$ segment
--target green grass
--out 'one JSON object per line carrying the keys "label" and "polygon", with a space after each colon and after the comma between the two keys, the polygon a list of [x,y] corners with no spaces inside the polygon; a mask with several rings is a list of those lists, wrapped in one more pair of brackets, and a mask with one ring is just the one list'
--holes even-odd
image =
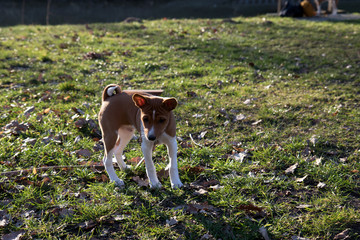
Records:
{"label": "green grass", "polygon": [[[141,23],[125,23],[78,25],[40,26],[20,26],[0,28],[0,171],[5,172],[49,166],[74,166],[101,162],[103,153],[97,121],[102,89],[108,83],[118,83],[125,89],[164,89],[164,96],[175,96],[180,103],[176,110],[179,166],[181,179],[186,186],[179,190],[171,190],[168,177],[162,177],[163,189],[155,190],[139,186],[133,177],[146,178],[144,166],[125,172],[117,172],[127,186],[122,190],[109,183],[104,170],[87,167],[49,169],[45,172],[33,171],[16,176],[0,176],[0,236],[24,230],[24,238],[53,239],[197,239],[208,237],[212,239],[263,239],[258,230],[264,226],[272,239],[290,239],[294,236],[316,239],[329,239],[349,228],[349,238],[360,239],[360,175],[360,107],[359,103],[360,85],[360,44],[359,40],[360,22],[316,22],[270,17],[265,20],[261,17],[235,18],[236,23],[224,22],[220,19],[182,19],[145,21]],[[167,166],[166,147],[160,146],[155,150],[154,159],[159,172]],[[132,140],[125,152],[127,161],[142,156],[138,140]],[[288,168],[298,163],[293,173],[284,173]],[[89,154],[80,154],[85,149]]]}

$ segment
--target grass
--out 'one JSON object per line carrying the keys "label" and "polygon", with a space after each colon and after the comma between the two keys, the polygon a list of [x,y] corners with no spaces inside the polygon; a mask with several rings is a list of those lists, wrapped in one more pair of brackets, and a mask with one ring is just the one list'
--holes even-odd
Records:
{"label": "grass", "polygon": [[[295,236],[313,239],[330,239],[348,228],[346,234],[353,239],[360,239],[359,185],[360,125],[359,95],[360,91],[359,65],[360,61],[359,22],[316,22],[263,16],[247,18],[236,18],[231,22],[220,19],[167,19],[130,23],[45,26],[20,26],[0,28],[0,172],[7,172],[24,169],[32,169],[29,173],[0,175],[0,235],[23,234],[23,238],[63,239],[263,239],[258,229],[265,228],[272,239],[290,239]],[[165,147],[158,146],[154,154],[157,169],[162,172],[163,189],[154,190],[139,185],[138,179],[146,178],[144,166],[125,172],[117,172],[127,185],[122,190],[109,183],[105,172],[99,165],[103,153],[97,121],[102,88],[109,83],[118,83],[125,89],[164,89],[164,96],[175,96],[180,104],[176,110],[179,166],[182,181],[187,186],[173,191],[163,170],[167,164]],[[134,167],[141,154],[139,140],[133,140],[126,149],[125,157]],[[47,172],[39,171],[40,167],[48,167]]]}

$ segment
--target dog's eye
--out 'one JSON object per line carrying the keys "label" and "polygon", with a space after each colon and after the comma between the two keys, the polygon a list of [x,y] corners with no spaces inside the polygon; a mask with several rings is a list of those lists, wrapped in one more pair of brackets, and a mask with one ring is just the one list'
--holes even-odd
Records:
{"label": "dog's eye", "polygon": [[143,122],[149,122],[149,118],[146,116],[143,117]]}
{"label": "dog's eye", "polygon": [[160,118],[159,121],[159,123],[163,123],[167,120],[164,118]]}

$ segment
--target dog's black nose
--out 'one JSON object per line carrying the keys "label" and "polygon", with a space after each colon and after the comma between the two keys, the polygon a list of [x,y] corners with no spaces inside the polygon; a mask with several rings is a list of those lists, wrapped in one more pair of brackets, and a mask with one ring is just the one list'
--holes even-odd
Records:
{"label": "dog's black nose", "polygon": [[148,139],[151,141],[154,141],[156,138],[156,136],[154,135],[148,135]]}

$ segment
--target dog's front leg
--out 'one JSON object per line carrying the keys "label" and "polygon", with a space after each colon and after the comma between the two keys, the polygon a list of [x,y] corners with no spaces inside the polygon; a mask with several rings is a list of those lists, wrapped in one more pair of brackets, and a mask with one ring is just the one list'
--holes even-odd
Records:
{"label": "dog's front leg", "polygon": [[169,158],[169,173],[170,177],[171,187],[175,189],[175,188],[179,188],[183,186],[182,182],[181,182],[178,171],[177,158],[177,144],[176,137],[171,137],[167,135],[166,136],[164,140],[165,145],[167,146]]}
{"label": "dog's front leg", "polygon": [[141,146],[145,161],[146,171],[148,178],[150,182],[150,187],[153,188],[159,188],[162,186],[157,177],[156,169],[152,160],[152,153],[154,145],[154,142],[148,140],[144,137],[143,137]]}

